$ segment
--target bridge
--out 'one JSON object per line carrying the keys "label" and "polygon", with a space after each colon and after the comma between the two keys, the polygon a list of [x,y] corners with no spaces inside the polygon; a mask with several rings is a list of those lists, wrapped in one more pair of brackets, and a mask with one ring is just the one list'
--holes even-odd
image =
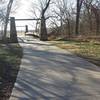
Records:
{"label": "bridge", "polygon": [[[35,21],[40,20],[42,20],[40,18],[34,19],[36,18],[32,19],[15,19],[14,17],[10,17],[9,22],[10,20],[10,36],[13,42],[17,41],[16,36],[17,38],[17,34],[16,27],[25,27],[25,33],[29,32],[28,31],[28,25],[22,26],[17,26],[15,25],[15,21],[28,21],[37,20]],[[37,24],[38,24],[38,23],[37,22]],[[34,34],[33,33],[33,35],[34,35]],[[36,35],[36,34],[35,33],[35,35]]]}

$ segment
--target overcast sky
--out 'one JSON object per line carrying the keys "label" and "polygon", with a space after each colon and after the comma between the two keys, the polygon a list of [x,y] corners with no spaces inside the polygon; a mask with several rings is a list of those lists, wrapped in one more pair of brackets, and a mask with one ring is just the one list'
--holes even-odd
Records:
{"label": "overcast sky", "polygon": [[[25,19],[28,18],[32,18],[32,15],[30,11],[32,1],[36,3],[38,1],[36,0],[20,0],[20,4],[18,9],[17,9],[16,13],[10,15],[13,16],[18,19],[19,18]],[[19,22],[18,21],[16,22],[17,26],[21,26],[30,25],[28,26],[32,28],[34,25],[34,22],[36,21],[30,21],[32,22],[28,21],[27,21]],[[69,2],[76,1],[74,0],[69,0]],[[32,24],[33,26],[31,26]]]}
{"label": "overcast sky", "polygon": [[[20,0],[20,4],[17,10],[16,9],[16,13],[13,13],[9,16],[14,17],[17,19],[24,19],[31,18],[30,9],[31,4],[31,0]],[[31,21],[16,21],[16,26],[23,26],[28,25],[31,30],[35,24],[35,22]],[[17,29],[21,29],[22,30],[26,28],[24,27],[19,27],[21,28],[18,27]],[[34,0],[34,1],[35,1],[36,0]]]}
{"label": "overcast sky", "polygon": [[[31,6],[32,1],[35,3],[37,3],[38,0],[24,0],[20,0],[20,5],[18,9],[17,10],[16,14],[11,14],[11,16],[15,16],[17,18],[30,18],[31,16],[30,12]],[[77,1],[75,0],[67,0],[70,2]]]}
{"label": "overcast sky", "polygon": [[16,13],[11,15],[11,16],[15,16],[17,18],[27,18],[29,16],[26,14],[28,9],[29,9],[30,5],[30,1],[29,3],[30,0],[21,0],[20,3],[19,7],[16,12]]}

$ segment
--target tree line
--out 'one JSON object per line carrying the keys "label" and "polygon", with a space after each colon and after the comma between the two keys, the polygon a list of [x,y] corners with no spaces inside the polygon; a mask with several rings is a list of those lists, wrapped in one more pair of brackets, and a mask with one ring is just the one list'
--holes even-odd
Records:
{"label": "tree line", "polygon": [[[33,17],[35,18],[39,18],[40,19],[39,26],[40,40],[48,40],[48,36],[47,31],[50,30],[50,33],[56,36],[64,37],[68,38],[72,36],[87,35],[91,36],[94,35],[99,36],[100,34],[100,0],[71,0],[73,1],[65,0],[37,0],[37,4],[35,4],[33,0],[31,0],[32,4],[32,5],[30,8],[31,12],[33,13]],[[7,38],[6,37],[7,32],[7,27],[8,21],[11,11],[15,11],[17,5],[19,5],[18,0],[1,0],[0,3],[0,25],[4,27],[3,30],[3,39]],[[16,6],[12,6],[15,4]],[[4,5],[7,4],[7,6]]]}
{"label": "tree line", "polygon": [[[56,8],[52,10],[54,11],[53,15],[55,15],[55,17],[51,18],[52,22],[52,27],[53,25],[52,29],[54,30],[55,35],[62,36],[60,37],[70,38],[72,36],[81,36],[79,35],[86,36],[100,36],[100,0],[76,0],[76,2],[69,2],[69,0],[56,0],[55,4]],[[60,24],[57,23],[59,22]]]}

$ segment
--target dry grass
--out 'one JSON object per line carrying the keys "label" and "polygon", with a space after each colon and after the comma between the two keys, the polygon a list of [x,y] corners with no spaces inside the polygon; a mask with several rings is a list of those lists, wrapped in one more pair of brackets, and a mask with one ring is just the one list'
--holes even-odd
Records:
{"label": "dry grass", "polygon": [[100,66],[100,42],[98,41],[97,41],[92,40],[88,42],[76,41],[53,41],[51,42],[52,44],[64,49],[65,49],[77,55],[82,57],[95,64],[99,66]]}

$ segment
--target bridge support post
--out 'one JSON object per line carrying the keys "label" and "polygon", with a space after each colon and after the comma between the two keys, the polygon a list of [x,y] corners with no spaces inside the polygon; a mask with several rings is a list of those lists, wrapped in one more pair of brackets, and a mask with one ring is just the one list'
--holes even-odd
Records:
{"label": "bridge support post", "polygon": [[25,33],[29,32],[28,31],[28,25],[25,25]]}
{"label": "bridge support post", "polygon": [[10,38],[11,42],[17,43],[18,42],[17,38],[17,34],[15,22],[15,18],[13,17],[11,17],[10,20]]}

